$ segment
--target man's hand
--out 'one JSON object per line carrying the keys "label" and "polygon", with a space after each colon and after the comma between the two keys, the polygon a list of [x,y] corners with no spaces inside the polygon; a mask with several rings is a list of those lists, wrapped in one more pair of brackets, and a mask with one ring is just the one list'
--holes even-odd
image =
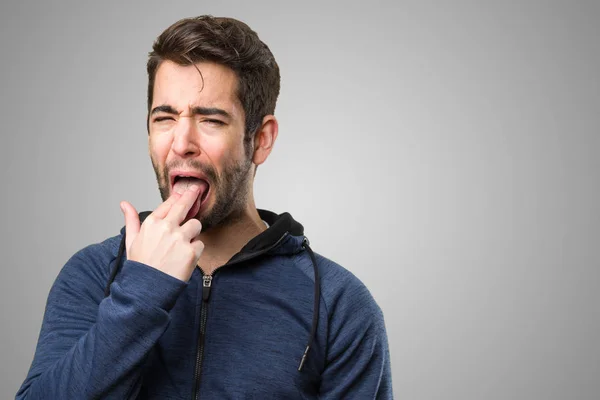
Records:
{"label": "man's hand", "polygon": [[185,282],[189,281],[204,248],[204,244],[197,238],[201,231],[201,224],[198,219],[192,218],[185,223],[181,225],[198,196],[198,187],[192,184],[183,194],[174,193],[145,219],[141,227],[138,212],[130,203],[123,201],[121,207],[125,217],[127,259],[139,262],[150,266]]}

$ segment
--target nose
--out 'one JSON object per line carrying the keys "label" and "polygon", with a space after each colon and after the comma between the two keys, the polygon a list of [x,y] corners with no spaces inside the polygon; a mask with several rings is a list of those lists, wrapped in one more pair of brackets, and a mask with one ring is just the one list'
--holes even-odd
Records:
{"label": "nose", "polygon": [[191,117],[180,117],[174,130],[173,134],[172,151],[181,157],[193,157],[200,154],[199,136],[195,122],[195,118]]}

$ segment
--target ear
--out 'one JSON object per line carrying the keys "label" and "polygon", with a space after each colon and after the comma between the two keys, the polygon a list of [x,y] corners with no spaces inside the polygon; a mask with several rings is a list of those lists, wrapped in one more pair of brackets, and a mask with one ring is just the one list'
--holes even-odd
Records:
{"label": "ear", "polygon": [[268,115],[263,118],[262,124],[255,136],[254,141],[254,151],[252,161],[257,166],[265,162],[272,150],[278,134],[278,123],[276,119],[273,115]]}

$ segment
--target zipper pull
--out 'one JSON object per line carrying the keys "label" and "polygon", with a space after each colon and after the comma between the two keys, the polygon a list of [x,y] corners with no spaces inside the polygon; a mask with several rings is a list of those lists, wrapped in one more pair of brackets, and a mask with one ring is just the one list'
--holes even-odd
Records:
{"label": "zipper pull", "polygon": [[204,302],[208,301],[210,295],[210,291],[213,277],[209,275],[204,275],[203,278],[203,283],[202,298]]}

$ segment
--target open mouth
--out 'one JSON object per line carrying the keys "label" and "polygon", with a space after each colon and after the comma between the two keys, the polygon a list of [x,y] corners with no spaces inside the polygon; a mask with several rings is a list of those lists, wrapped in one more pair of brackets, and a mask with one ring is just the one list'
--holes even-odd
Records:
{"label": "open mouth", "polygon": [[172,191],[182,193],[186,190],[193,184],[197,185],[200,189],[199,197],[199,203],[204,203],[207,197],[210,190],[210,184],[205,179],[198,177],[186,175],[175,175],[172,179],[172,183],[171,187]]}

